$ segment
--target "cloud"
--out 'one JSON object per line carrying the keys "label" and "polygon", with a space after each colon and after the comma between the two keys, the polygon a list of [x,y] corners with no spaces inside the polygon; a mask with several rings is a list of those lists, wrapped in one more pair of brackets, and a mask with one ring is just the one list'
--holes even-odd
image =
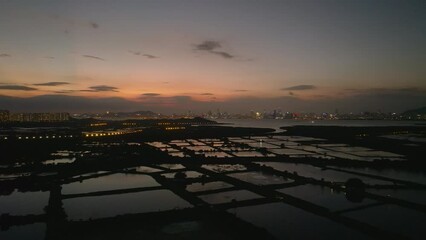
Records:
{"label": "cloud", "polygon": [[39,86],[54,86],[67,85],[71,83],[67,82],[47,82],[45,83],[40,83],[34,84],[32,85]]}
{"label": "cloud", "polygon": [[43,58],[47,59],[51,59],[52,60],[56,58],[51,56],[47,56]]}
{"label": "cloud", "polygon": [[244,89],[238,89],[234,90],[234,92],[248,92],[248,90]]}
{"label": "cloud", "polygon": [[222,57],[226,59],[231,59],[235,57],[235,56],[227,52],[223,51],[219,51],[216,49],[222,49],[222,45],[219,41],[207,40],[201,43],[197,44],[195,44],[195,50],[200,51],[202,51],[217,55]]}
{"label": "cloud", "polygon": [[135,51],[129,50],[129,52],[133,54],[138,56],[142,54],[140,51]]}
{"label": "cloud", "polygon": [[0,57],[11,57],[11,55],[6,53],[2,53],[1,52]]}
{"label": "cloud", "polygon": [[26,91],[34,91],[39,89],[35,88],[19,85],[0,85],[0,90],[9,90]]}
{"label": "cloud", "polygon": [[62,90],[60,91],[53,91],[53,93],[62,94],[66,94],[76,92],[76,90]]}
{"label": "cloud", "polygon": [[313,85],[298,85],[294,86],[280,89],[283,90],[289,90],[296,91],[309,90],[316,89],[317,87]]}
{"label": "cloud", "polygon": [[145,53],[143,53],[139,51],[135,51],[129,50],[129,54],[130,53],[137,56],[143,56],[147,58],[151,59],[160,58],[157,56]]}
{"label": "cloud", "polygon": [[106,61],[106,60],[100,57],[89,55],[82,55],[83,57],[93,59],[102,61]]}
{"label": "cloud", "polygon": [[230,59],[236,57],[226,52],[220,51],[210,51],[210,52],[218,55],[223,57],[224,58]]}
{"label": "cloud", "polygon": [[212,93],[202,93],[199,95],[210,96],[215,95]]}
{"label": "cloud", "polygon": [[98,24],[94,22],[90,22],[90,26],[95,29],[98,29],[99,27],[99,25]]}
{"label": "cloud", "polygon": [[162,95],[158,93],[144,93],[140,95],[143,95],[141,96],[148,97],[154,97]]}
{"label": "cloud", "polygon": [[196,49],[202,51],[212,51],[218,48],[220,48],[222,47],[220,42],[216,41],[205,41],[203,42],[195,45]]}
{"label": "cloud", "polygon": [[148,57],[146,58],[153,59],[157,58],[159,57],[149,54],[143,54],[143,56]]}
{"label": "cloud", "polygon": [[89,92],[118,92],[118,88],[112,86],[102,85],[99,85],[95,86],[88,87],[90,88],[86,90],[82,90],[80,91]]}

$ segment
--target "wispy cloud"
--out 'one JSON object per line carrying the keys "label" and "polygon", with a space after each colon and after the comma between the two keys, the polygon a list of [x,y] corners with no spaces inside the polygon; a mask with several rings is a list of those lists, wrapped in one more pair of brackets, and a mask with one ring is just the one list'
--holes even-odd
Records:
{"label": "wispy cloud", "polygon": [[34,91],[39,89],[31,87],[19,85],[0,85],[0,90],[9,90],[26,91]]}
{"label": "wispy cloud", "polygon": [[129,50],[129,54],[130,53],[134,55],[137,55],[138,56],[142,54],[140,51],[135,51]]}
{"label": "wispy cloud", "polygon": [[62,90],[60,91],[53,91],[53,93],[61,94],[65,94],[77,92],[74,90]]}
{"label": "wispy cloud", "polygon": [[99,27],[99,25],[98,24],[94,22],[90,22],[90,26],[95,29],[98,29]]}
{"label": "wispy cloud", "polygon": [[142,93],[144,94],[140,94],[144,97],[156,97],[162,95],[158,93]]}
{"label": "wispy cloud", "polygon": [[210,40],[206,40],[201,43],[197,44],[195,44],[195,50],[200,51],[206,52],[220,56],[226,59],[231,59],[236,57],[233,54],[226,52],[222,50],[222,46],[221,42],[217,41]]}
{"label": "wispy cloud", "polygon": [[2,53],[1,52],[0,57],[11,57],[11,55],[6,53]]}
{"label": "wispy cloud", "polygon": [[149,54],[143,54],[143,56],[148,57],[146,58],[152,59],[159,58],[159,57]]}
{"label": "wispy cloud", "polygon": [[316,89],[317,87],[313,85],[295,85],[297,86],[286,87],[288,88],[283,88],[280,90],[287,90],[296,91],[309,90]]}
{"label": "wispy cloud", "polygon": [[54,86],[67,85],[71,83],[67,82],[47,82],[45,83],[40,83],[34,84],[32,85],[39,86]]}
{"label": "wispy cloud", "polygon": [[248,92],[248,90],[244,89],[238,89],[234,90],[234,92]]}
{"label": "wispy cloud", "polygon": [[137,51],[129,50],[129,54],[130,53],[137,56],[143,56],[150,59],[155,59],[160,57],[150,54],[140,52],[142,51]]}
{"label": "wispy cloud", "polygon": [[199,95],[210,96],[215,95],[212,93],[202,93]]}
{"label": "wispy cloud", "polygon": [[98,85],[96,86],[92,86],[88,88],[90,89],[82,90],[80,91],[89,92],[118,92],[118,88],[112,86],[102,85]]}
{"label": "wispy cloud", "polygon": [[224,58],[230,59],[235,57],[234,56],[226,52],[220,51],[211,51],[211,53],[213,53],[223,57]]}
{"label": "wispy cloud", "polygon": [[220,42],[216,41],[203,41],[203,42],[198,44],[195,46],[197,50],[204,51],[212,51],[218,48],[220,48],[222,47]]}
{"label": "wispy cloud", "polygon": [[105,61],[107,61],[103,58],[91,55],[82,55],[83,57],[92,59],[96,60]]}

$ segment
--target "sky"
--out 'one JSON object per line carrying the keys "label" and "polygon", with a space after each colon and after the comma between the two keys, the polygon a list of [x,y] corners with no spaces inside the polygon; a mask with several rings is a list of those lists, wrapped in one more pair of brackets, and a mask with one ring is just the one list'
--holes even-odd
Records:
{"label": "sky", "polygon": [[123,0],[119,1],[95,0],[50,1],[44,0],[0,0],[0,108],[16,111],[59,111],[84,112],[150,110],[161,113],[202,112],[218,109],[231,112],[266,111],[274,110],[307,112],[334,111],[346,112],[367,111],[401,111],[426,106],[426,1],[360,0],[244,0],[161,0],[151,1]]}

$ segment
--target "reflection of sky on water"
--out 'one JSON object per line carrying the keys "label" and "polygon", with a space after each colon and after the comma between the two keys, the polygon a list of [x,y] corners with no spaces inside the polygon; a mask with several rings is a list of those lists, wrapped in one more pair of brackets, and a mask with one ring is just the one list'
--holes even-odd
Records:
{"label": "reflection of sky on water", "polygon": [[319,180],[322,178],[327,181],[340,182],[346,182],[350,178],[358,178],[366,183],[371,184],[381,184],[388,185],[392,183],[390,182],[356,175],[332,170],[323,170],[320,168],[309,165],[303,164],[284,163],[276,162],[260,162],[260,164],[267,166],[272,167],[277,170],[282,171],[287,171],[291,173],[296,172],[301,176],[305,177],[314,178]]}
{"label": "reflection of sky on water", "polygon": [[198,183],[194,183],[187,185],[186,190],[190,192],[195,192],[204,191],[221,189],[226,188],[232,187],[234,186],[230,184],[225,182],[219,181],[214,181],[216,182]]}
{"label": "reflection of sky on water", "polygon": [[228,174],[228,176],[247,182],[257,185],[263,185],[280,184],[293,182],[293,180],[282,178],[284,177],[267,174],[266,174],[262,172],[245,172],[243,173],[236,173]]}
{"label": "reflection of sky on water", "polygon": [[166,190],[157,190],[152,191],[122,194],[93,197],[88,197],[63,200],[63,205],[69,219],[73,220],[95,218],[111,217],[124,214],[137,213],[152,212],[169,210],[177,208],[184,208],[191,207],[191,205],[174,194],[170,191]]}
{"label": "reflection of sky on water", "polygon": [[[180,173],[184,173],[187,179],[188,178],[198,178],[203,176],[203,174],[195,171],[183,171]],[[175,178],[175,176],[177,172],[175,173],[169,173],[163,174],[161,175],[167,178]]]}
{"label": "reflection of sky on water", "polygon": [[369,239],[364,235],[337,223],[327,219],[302,210],[283,203],[274,203],[255,206],[237,208],[228,210],[228,212],[233,213],[239,218],[249,222],[259,227],[265,228],[271,234],[278,239],[315,239],[319,240],[338,239]]}
{"label": "reflection of sky on water", "polygon": [[[416,237],[420,234],[425,234],[419,226],[426,223],[424,213],[393,205],[379,206],[345,212],[345,210],[377,203],[377,201],[365,198],[359,203],[350,202],[346,198],[345,193],[333,191],[329,188],[316,185],[306,184],[279,189],[275,190],[329,209],[333,211],[342,211],[342,215],[356,219],[388,231],[393,231]],[[304,239],[367,239],[363,235],[340,224],[283,203],[276,203],[230,209],[229,212],[236,213],[237,217],[263,228],[279,239],[287,238]],[[93,219],[129,214],[161,211],[191,207],[192,205],[170,191],[165,189],[140,192],[100,196],[83,197],[66,199],[62,201],[68,220]],[[203,173],[191,170],[186,170],[182,164],[158,164],[153,167],[143,166],[131,168],[137,171],[166,176],[172,182],[177,170],[185,173],[189,179],[185,189],[190,194],[210,204],[217,204],[264,198],[251,188],[241,187],[237,182],[229,183],[213,174],[206,179],[206,183],[195,182]],[[144,174],[133,174],[116,173],[84,180],[62,185],[62,194],[69,194],[144,187],[159,186],[152,176]],[[353,174],[330,169],[326,170],[306,164],[302,164],[271,162],[259,162],[259,164],[270,166],[280,171],[296,172],[301,176],[338,182],[344,182],[350,178],[358,178],[369,184],[382,184],[395,186],[391,182]],[[49,192],[29,192],[23,193],[15,191],[10,196],[0,196],[1,214],[5,208],[13,215],[42,214],[49,198]],[[256,185],[290,183],[294,180],[248,169],[243,163],[240,164],[202,164],[201,168],[223,174]],[[422,172],[414,172],[353,167],[339,168],[335,169],[347,170],[398,179],[422,182],[426,177]],[[0,233],[0,239],[44,239],[45,224],[33,224],[20,227],[13,227]],[[418,189],[400,189],[396,190],[367,188],[367,192],[397,198],[422,204],[426,201],[426,192]],[[201,191],[220,190],[207,194]],[[309,225],[309,232],[303,231]],[[108,174],[108,172],[98,172],[99,173]],[[94,175],[89,173],[84,176]],[[398,225],[402,229],[396,229]]]}
{"label": "reflection of sky on water", "polygon": [[327,208],[334,211],[357,207],[366,205],[371,204],[376,202],[369,199],[364,199],[358,203],[352,202],[346,199],[345,193],[341,192],[337,192],[327,187],[323,187],[316,185],[307,184],[307,185],[296,186],[282,189],[278,191],[304,200]]}
{"label": "reflection of sky on water", "polygon": [[155,186],[160,186],[153,178],[147,175],[137,174],[126,174],[118,173],[101,177],[84,180],[83,182],[75,182],[68,184],[62,185],[62,194],[66,194],[85,193],[90,192],[112,190],[130,188],[148,187]]}
{"label": "reflection of sky on water", "polygon": [[233,171],[242,171],[247,169],[246,167],[240,164],[203,164],[201,167],[217,173]]}
{"label": "reflection of sky on water", "polygon": [[246,190],[239,190],[235,191],[228,191],[219,193],[203,195],[199,196],[202,200],[210,204],[215,204],[228,203],[234,200],[239,201],[247,200],[252,199],[262,198],[262,196]]}
{"label": "reflection of sky on water", "polygon": [[0,215],[5,213],[9,213],[11,215],[19,215],[36,214],[40,214],[44,213],[44,207],[47,206],[49,197],[49,192],[26,192],[24,193],[15,191],[10,195],[4,196],[0,196]]}
{"label": "reflection of sky on water", "polygon": [[355,172],[364,173],[379,176],[408,181],[426,184],[426,173],[422,171],[408,171],[401,169],[395,170],[397,169],[383,169],[363,168],[341,167],[335,167],[338,169],[347,170]]}

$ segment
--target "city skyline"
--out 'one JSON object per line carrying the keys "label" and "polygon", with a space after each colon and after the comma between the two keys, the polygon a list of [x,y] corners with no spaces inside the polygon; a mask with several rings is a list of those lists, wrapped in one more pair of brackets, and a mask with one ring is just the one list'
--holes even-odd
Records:
{"label": "city skyline", "polygon": [[168,114],[188,111],[201,112],[219,108],[231,112],[246,112],[251,110],[278,109],[293,111],[318,112],[340,110],[345,112],[370,111],[398,112],[426,106],[426,49],[425,16],[426,4],[422,1],[183,1],[94,1],[87,2],[75,1],[1,1],[0,9],[0,108],[15,111],[63,111],[76,112],[149,110]]}

